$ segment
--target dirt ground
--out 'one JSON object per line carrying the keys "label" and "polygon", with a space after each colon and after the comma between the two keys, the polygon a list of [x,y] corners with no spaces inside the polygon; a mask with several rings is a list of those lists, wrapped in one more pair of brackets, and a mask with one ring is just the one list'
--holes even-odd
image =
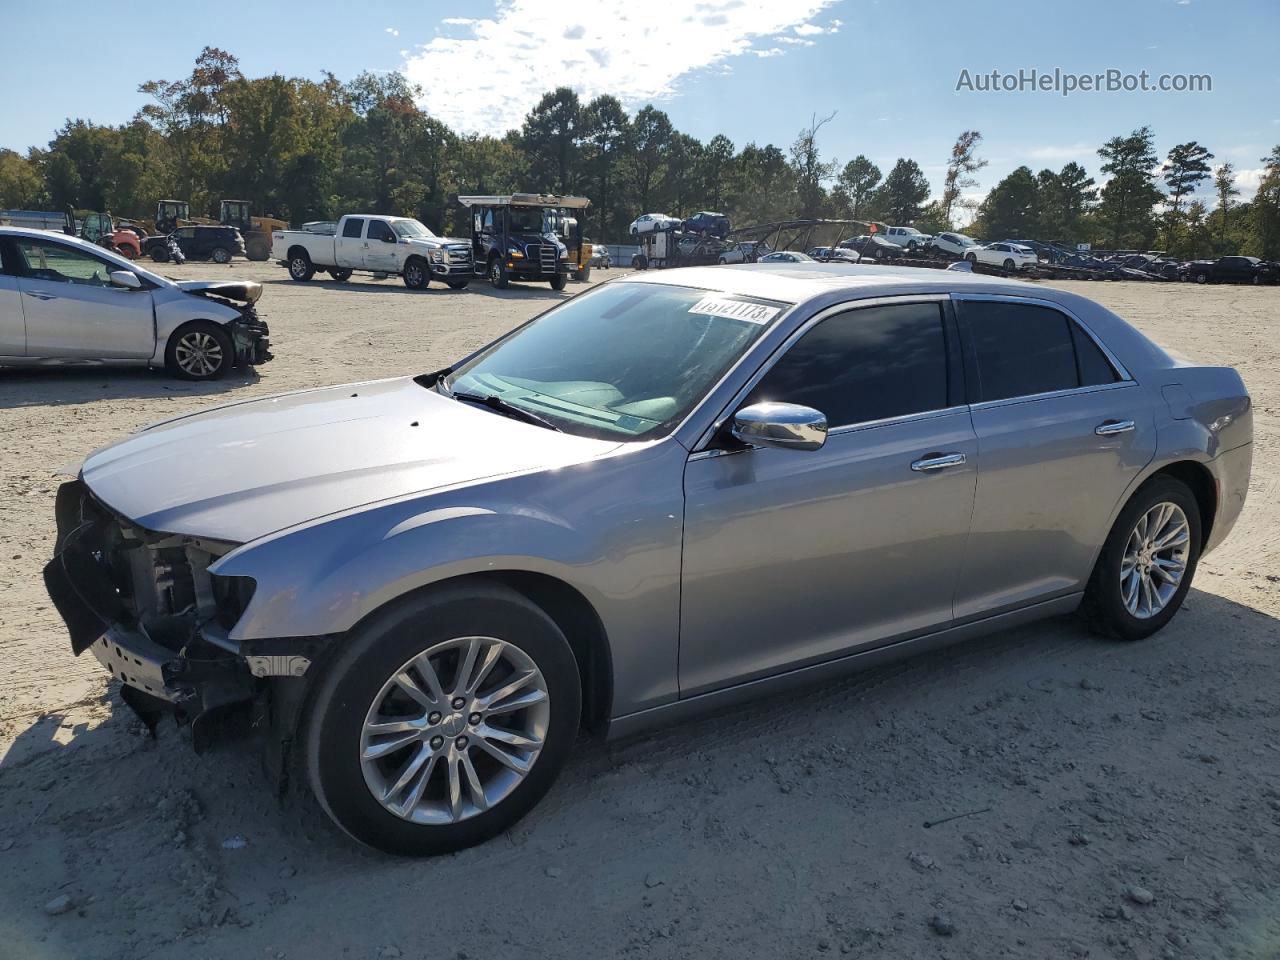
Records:
{"label": "dirt ground", "polygon": [[313,385],[421,372],[444,364],[560,299],[546,287],[409,292],[398,281],[294,284],[274,265],[172,267],[172,276],[262,278],[277,359],[255,375],[208,386],[182,384],[156,372],[92,369],[0,372],[0,958],[407,958],[624,957],[1270,958],[1280,956],[1280,658],[1280,289],[1115,283],[1073,284],[1185,356],[1237,366],[1256,402],[1255,474],[1246,511],[1228,542],[1203,563],[1184,610],[1163,633],[1135,646],[1099,642],[1070,618],[1019,629],[619,745],[584,742],[550,796],[510,834],[455,856],[413,863],[369,853],[272,796],[253,752],[239,747],[196,758],[171,726],[147,738],[92,657],[74,658],[39,577],[53,543],[54,470],[148,422],[191,408]]}

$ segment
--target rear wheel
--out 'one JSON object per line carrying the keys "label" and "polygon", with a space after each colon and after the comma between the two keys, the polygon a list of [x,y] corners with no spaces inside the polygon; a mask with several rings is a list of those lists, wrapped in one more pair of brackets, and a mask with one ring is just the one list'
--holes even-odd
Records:
{"label": "rear wheel", "polygon": [[1158,477],[1142,486],[1120,513],[1102,549],[1089,582],[1081,608],[1082,615],[1094,630],[1117,640],[1135,640],[1143,638],[1162,628],[1178,610],[1191,584],[1201,549],[1201,520],[1198,502],[1185,484],[1171,477]]}
{"label": "rear wheel", "polygon": [[299,282],[305,282],[311,280],[316,271],[308,255],[303,251],[297,251],[290,256],[289,263],[289,272],[292,279]]}
{"label": "rear wheel", "polygon": [[971,253],[966,255],[965,258],[971,265],[976,265],[978,261],[976,255]]}
{"label": "rear wheel", "polygon": [[1015,262],[1010,258],[1006,258],[1003,264],[1003,268],[1007,271],[1010,272],[1014,271],[1015,267]]}
{"label": "rear wheel", "polygon": [[211,259],[216,263],[225,265],[231,262],[232,254],[227,248],[219,246],[214,248],[211,252]]}
{"label": "rear wheel", "polygon": [[1204,284],[1208,282],[1208,274],[1201,272],[1194,275],[1194,281],[1198,284]]}
{"label": "rear wheel", "polygon": [[578,731],[581,697],[576,661],[562,632],[542,610],[516,593],[497,586],[481,585],[455,588],[399,603],[367,620],[348,637],[340,656],[327,668],[304,723],[305,762],[315,796],[332,819],[355,839],[393,854],[425,855],[451,852],[479,843],[509,828],[544,796],[565,762]]}
{"label": "rear wheel", "polygon": [[416,290],[428,288],[430,283],[430,270],[426,262],[420,258],[412,257],[405,264],[403,274],[403,281],[406,287]]}
{"label": "rear wheel", "polygon": [[222,327],[209,321],[196,321],[182,327],[171,336],[166,348],[166,366],[173,375],[183,379],[201,381],[218,379],[225,376],[235,364],[235,351],[232,339]]}
{"label": "rear wheel", "polygon": [[590,280],[591,273],[591,269],[590,265],[586,265],[578,270],[575,275],[575,279],[582,282],[586,282]]}

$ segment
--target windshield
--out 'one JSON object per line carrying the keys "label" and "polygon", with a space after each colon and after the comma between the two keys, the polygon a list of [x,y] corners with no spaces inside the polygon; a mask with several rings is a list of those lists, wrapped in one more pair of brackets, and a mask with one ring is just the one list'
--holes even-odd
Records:
{"label": "windshield", "polygon": [[564,432],[615,440],[639,440],[662,436],[683,419],[788,304],[740,297],[710,291],[646,283],[610,283],[576,297],[538,318],[459,368],[441,387],[441,392],[494,396],[554,423]]}
{"label": "windshield", "polygon": [[417,238],[426,239],[435,237],[434,233],[419,221],[412,219],[399,219],[391,222],[392,229],[400,238]]}
{"label": "windshield", "polygon": [[553,232],[552,219],[554,215],[551,211],[545,211],[541,208],[519,207],[510,207],[509,212],[509,232],[514,233],[533,233],[538,234]]}

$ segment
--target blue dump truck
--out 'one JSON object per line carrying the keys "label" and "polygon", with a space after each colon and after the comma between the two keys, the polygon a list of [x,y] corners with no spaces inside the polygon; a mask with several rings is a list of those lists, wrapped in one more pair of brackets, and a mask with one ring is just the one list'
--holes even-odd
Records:
{"label": "blue dump truck", "polygon": [[581,280],[589,279],[592,245],[583,242],[579,215],[590,203],[585,197],[521,193],[500,196],[460,196],[458,201],[471,211],[472,259],[474,275],[487,277],[495,288],[504,289],[513,281],[548,282],[554,290],[563,290],[570,277]]}

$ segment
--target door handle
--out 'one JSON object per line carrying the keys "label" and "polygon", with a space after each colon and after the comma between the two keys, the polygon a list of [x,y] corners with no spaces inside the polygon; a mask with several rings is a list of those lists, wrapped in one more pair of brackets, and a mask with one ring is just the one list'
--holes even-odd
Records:
{"label": "door handle", "polygon": [[1132,420],[1106,420],[1095,428],[1095,434],[1099,436],[1110,436],[1135,430],[1135,422]]}
{"label": "door handle", "polygon": [[962,453],[950,453],[946,454],[933,455],[915,461],[910,464],[911,470],[918,472],[931,472],[965,464],[966,456]]}
{"label": "door handle", "polygon": [[41,291],[26,291],[27,295],[40,300],[45,301],[56,299],[58,298],[54,295],[48,294]]}

